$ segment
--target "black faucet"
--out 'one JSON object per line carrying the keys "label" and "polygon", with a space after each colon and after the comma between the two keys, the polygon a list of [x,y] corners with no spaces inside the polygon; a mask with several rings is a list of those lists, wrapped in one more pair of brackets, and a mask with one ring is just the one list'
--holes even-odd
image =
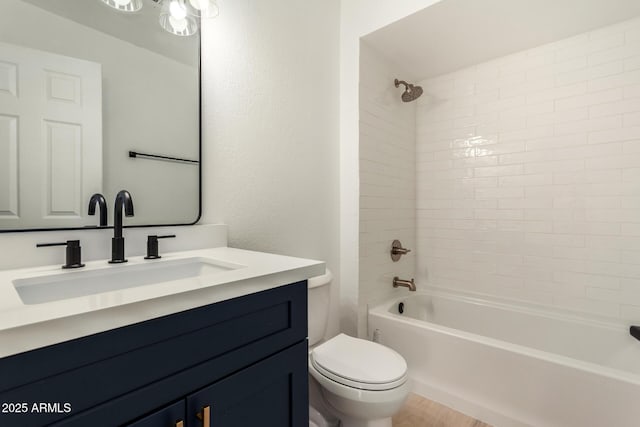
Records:
{"label": "black faucet", "polygon": [[114,236],[112,240],[112,258],[108,263],[123,263],[128,261],[125,258],[125,250],[123,232],[122,218],[123,210],[124,209],[125,216],[130,217],[134,216],[134,208],[131,194],[125,190],[121,190],[117,195],[115,200],[114,217]]}
{"label": "black faucet", "polygon": [[100,210],[100,220],[99,225],[102,227],[107,226],[107,209],[105,197],[101,193],[97,193],[92,195],[89,203],[88,210],[88,215],[95,215],[96,210],[96,206],[98,206]]}

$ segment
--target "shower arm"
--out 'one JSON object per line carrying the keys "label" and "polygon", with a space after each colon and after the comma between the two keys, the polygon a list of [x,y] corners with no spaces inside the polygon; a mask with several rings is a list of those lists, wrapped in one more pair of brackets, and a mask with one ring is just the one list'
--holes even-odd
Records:
{"label": "shower arm", "polygon": [[408,89],[410,85],[406,82],[402,80],[395,79],[394,84],[395,82],[395,87],[397,88],[402,84],[404,85],[406,89]]}

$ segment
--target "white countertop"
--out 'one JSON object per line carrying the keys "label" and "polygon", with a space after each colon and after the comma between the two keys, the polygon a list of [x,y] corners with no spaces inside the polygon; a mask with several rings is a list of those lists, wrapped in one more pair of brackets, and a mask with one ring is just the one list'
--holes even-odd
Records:
{"label": "white countertop", "polygon": [[24,304],[13,285],[13,280],[54,274],[73,275],[76,270],[62,270],[59,265],[13,270],[0,271],[0,358],[6,356],[170,314],[304,280],[325,273],[325,262],[223,247],[209,249],[197,250],[164,254],[161,260],[148,261],[141,257],[130,257],[128,263],[111,265],[104,260],[87,262],[82,271],[105,269],[125,269],[129,266],[189,258],[209,258],[243,267],[210,275],[170,281],[38,304]]}

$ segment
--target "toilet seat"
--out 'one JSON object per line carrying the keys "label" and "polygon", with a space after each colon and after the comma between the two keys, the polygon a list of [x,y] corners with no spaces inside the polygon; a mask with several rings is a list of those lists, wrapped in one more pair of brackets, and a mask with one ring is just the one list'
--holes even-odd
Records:
{"label": "toilet seat", "polygon": [[351,337],[344,334],[339,335],[313,349],[310,354],[310,367],[323,376],[340,384],[357,389],[374,391],[387,390],[399,387],[407,381],[407,366],[403,357],[393,350],[379,344],[365,340]]}

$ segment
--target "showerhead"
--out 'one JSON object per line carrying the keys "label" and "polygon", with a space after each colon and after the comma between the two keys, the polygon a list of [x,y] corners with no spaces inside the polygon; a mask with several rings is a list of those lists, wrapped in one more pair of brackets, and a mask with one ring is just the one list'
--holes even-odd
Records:
{"label": "showerhead", "polygon": [[402,81],[395,79],[394,84],[395,82],[395,87],[399,87],[401,83],[405,86],[405,90],[401,96],[402,102],[409,102],[413,101],[418,98],[423,94],[423,90],[420,86],[416,86],[412,84]]}

